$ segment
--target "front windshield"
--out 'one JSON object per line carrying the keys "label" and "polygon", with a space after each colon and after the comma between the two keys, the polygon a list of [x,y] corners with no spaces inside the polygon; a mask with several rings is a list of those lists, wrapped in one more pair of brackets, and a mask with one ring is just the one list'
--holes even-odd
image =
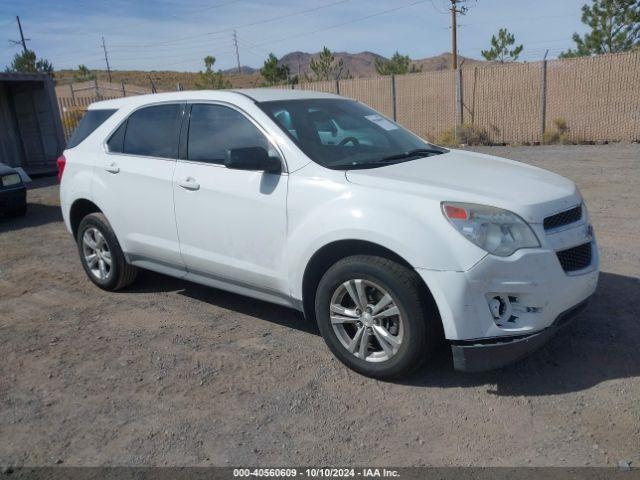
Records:
{"label": "front windshield", "polygon": [[317,163],[328,168],[337,169],[373,168],[448,152],[447,150],[430,144],[366,106],[355,101],[344,99],[304,99],[262,102],[258,104],[292,139],[304,153]]}

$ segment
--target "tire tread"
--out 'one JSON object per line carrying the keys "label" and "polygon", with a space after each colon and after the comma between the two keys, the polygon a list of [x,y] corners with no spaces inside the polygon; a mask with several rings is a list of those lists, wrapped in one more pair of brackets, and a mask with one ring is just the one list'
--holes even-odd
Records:
{"label": "tire tread", "polygon": [[[95,281],[91,275],[87,275],[99,287],[109,291],[116,291],[124,288],[134,282],[138,272],[138,268],[128,263],[112,228],[106,216],[101,212],[95,212],[86,216],[81,220],[78,232],[77,244],[82,258],[81,236],[84,229],[84,225],[89,222],[94,223],[106,230],[103,234],[106,233],[110,238],[109,245],[111,250],[113,261],[117,263],[117,278],[113,285],[103,285]],[[84,265],[84,260],[81,258]]]}
{"label": "tire tread", "polygon": [[[352,267],[356,270],[364,264],[383,270],[392,276],[406,295],[416,316],[424,320],[422,323],[424,327],[422,331],[418,330],[420,347],[413,350],[412,354],[404,363],[403,367],[388,373],[364,372],[360,369],[361,373],[379,378],[394,378],[406,375],[424,364],[436,348],[441,334],[441,329],[439,316],[431,298],[425,293],[423,283],[417,272],[391,259],[373,255],[353,255],[342,259],[338,261],[326,271],[318,286],[323,285],[323,280],[334,271]],[[320,319],[319,305],[316,305],[316,317]]]}

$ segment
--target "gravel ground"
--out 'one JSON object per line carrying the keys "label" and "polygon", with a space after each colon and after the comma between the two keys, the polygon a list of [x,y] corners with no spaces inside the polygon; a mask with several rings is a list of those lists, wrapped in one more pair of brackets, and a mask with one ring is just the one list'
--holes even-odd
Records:
{"label": "gravel ground", "polygon": [[387,383],[364,378],[344,368],[329,353],[315,327],[294,311],[145,271],[133,286],[120,293],[101,292],[85,278],[74,246],[61,221],[56,187],[50,179],[38,180],[29,193],[30,211],[25,219],[0,218],[0,465],[156,465],[438,465],[547,466],[617,465],[621,460],[640,467],[640,215],[640,145],[607,145],[601,146],[482,148],[484,152],[514,158],[550,169],[576,180],[587,200],[601,247],[603,272],[596,296],[584,315],[541,350],[521,362],[498,371],[481,374],[464,374],[452,371],[450,355],[445,347],[431,365],[401,382]]}

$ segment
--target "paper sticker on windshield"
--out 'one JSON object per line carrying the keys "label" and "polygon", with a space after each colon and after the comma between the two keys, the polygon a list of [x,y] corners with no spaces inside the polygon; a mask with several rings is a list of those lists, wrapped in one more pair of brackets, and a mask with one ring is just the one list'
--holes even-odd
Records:
{"label": "paper sticker on windshield", "polygon": [[399,128],[399,127],[390,121],[377,114],[373,114],[365,116],[365,118],[374,123],[385,130],[395,130]]}

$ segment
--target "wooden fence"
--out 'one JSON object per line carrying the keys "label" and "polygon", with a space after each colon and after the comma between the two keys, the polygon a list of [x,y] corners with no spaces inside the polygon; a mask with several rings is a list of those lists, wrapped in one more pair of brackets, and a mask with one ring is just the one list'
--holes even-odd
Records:
{"label": "wooden fence", "polygon": [[56,85],[56,94],[60,111],[65,139],[68,140],[90,104],[99,101],[137,95],[155,93],[152,89],[135,85],[120,83],[100,82],[96,80],[91,81],[60,85]]}

